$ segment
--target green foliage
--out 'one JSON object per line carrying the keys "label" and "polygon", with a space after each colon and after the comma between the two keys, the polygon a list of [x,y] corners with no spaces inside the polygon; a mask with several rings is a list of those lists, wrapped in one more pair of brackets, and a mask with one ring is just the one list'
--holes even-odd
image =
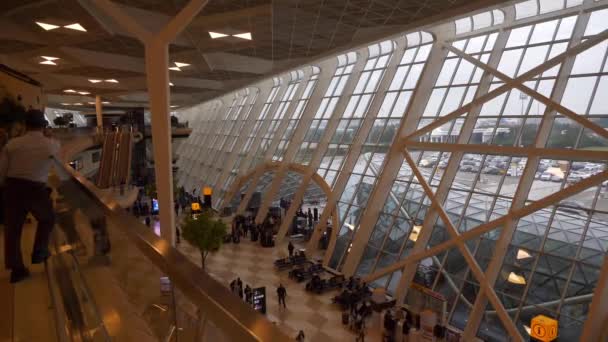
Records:
{"label": "green foliage", "polygon": [[214,219],[210,212],[205,212],[196,218],[187,217],[182,226],[182,237],[193,246],[199,249],[202,259],[202,268],[205,269],[205,260],[209,253],[220,248],[227,230],[227,226],[224,222]]}

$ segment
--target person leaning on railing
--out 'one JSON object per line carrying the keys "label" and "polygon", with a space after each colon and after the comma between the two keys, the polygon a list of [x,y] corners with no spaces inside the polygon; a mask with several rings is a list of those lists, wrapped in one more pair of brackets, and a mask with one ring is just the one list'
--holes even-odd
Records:
{"label": "person leaning on railing", "polygon": [[6,268],[11,270],[11,283],[15,283],[28,277],[29,273],[22,260],[21,245],[22,228],[28,213],[32,214],[36,219],[38,223],[31,260],[32,264],[43,263],[50,255],[48,247],[49,237],[55,221],[52,202],[50,195],[51,191],[47,186],[49,172],[55,156],[59,153],[60,147],[58,142],[45,136],[43,131],[48,124],[40,110],[29,110],[25,116],[26,133],[9,141],[0,153],[0,183],[4,183],[5,235],[5,258]]}

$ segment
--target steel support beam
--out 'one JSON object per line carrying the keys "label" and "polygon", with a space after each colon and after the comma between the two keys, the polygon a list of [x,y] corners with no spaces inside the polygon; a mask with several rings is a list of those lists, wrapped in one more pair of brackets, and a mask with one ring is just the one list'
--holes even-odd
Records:
{"label": "steel support beam", "polygon": [[344,111],[350,100],[352,94],[356,86],[359,81],[360,75],[364,68],[368,58],[368,50],[363,48],[363,52],[358,54],[357,60],[341,95],[326,126],[326,127],[308,166],[308,173],[302,176],[302,181],[296,192],[286,215],[286,219],[282,222],[277,235],[277,242],[280,243],[285,237],[291,221],[302,202],[312,176],[315,174],[325,154],[342,116]]}
{"label": "steel support beam", "polygon": [[[323,233],[326,229],[328,221],[331,215],[335,213],[336,205],[346,186],[354,168],[360,156],[363,146],[366,141],[384,101],[388,89],[400,64],[407,47],[407,42],[404,36],[395,40],[396,45],[378,88],[359,130],[350,148],[334,186],[334,190],[329,198],[310,239],[307,246],[307,250],[312,251],[316,251],[318,246],[318,242]],[[334,225],[330,241],[335,247],[335,238],[341,227]],[[325,260],[329,261],[328,256],[333,249],[327,248]]]}

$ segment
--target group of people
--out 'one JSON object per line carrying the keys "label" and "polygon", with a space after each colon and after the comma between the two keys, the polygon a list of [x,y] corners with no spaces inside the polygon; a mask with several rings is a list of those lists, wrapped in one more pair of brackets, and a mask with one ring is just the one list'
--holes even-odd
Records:
{"label": "group of people", "polygon": [[343,313],[347,317],[350,324],[350,328],[357,332],[357,341],[363,341],[365,336],[365,319],[372,315],[372,306],[369,300],[371,293],[366,283],[360,280],[360,278],[351,276],[345,283],[342,292],[333,299],[337,303],[348,310]]}
{"label": "group of people", "polygon": [[252,241],[258,241],[259,239],[263,247],[269,247],[273,245],[274,227],[277,221],[275,217],[269,214],[262,224],[255,224],[253,216],[249,216],[237,215],[232,222],[231,236],[233,241],[238,242],[241,237],[250,235]]}
{"label": "group of people", "polygon": [[247,284],[244,289],[243,287],[243,283],[240,278],[241,277],[237,277],[237,279],[233,280],[230,284],[230,288],[231,292],[239,296],[239,298],[244,299],[247,303],[252,304],[253,289]]}

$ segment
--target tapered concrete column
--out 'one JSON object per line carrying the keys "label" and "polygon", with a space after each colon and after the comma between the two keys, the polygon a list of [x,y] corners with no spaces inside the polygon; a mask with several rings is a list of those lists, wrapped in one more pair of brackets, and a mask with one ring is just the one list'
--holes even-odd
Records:
{"label": "tapered concrete column", "polygon": [[96,95],[95,102],[96,113],[97,125],[97,130],[99,134],[103,133],[103,115],[101,97],[98,95]]}
{"label": "tapered concrete column", "polygon": [[[264,156],[265,162],[271,162],[275,151],[285,131],[301,97],[311,76],[312,68],[307,68],[301,80],[299,80],[297,87],[298,87],[289,105],[279,126],[274,134],[272,141]],[[255,221],[261,223],[267,215],[270,206],[275,196],[279,191],[283,179],[287,173],[287,163],[281,163],[275,174],[272,183],[263,195],[261,206],[255,219]]]}
{"label": "tapered concrete column", "polygon": [[[502,228],[498,239],[494,246],[492,257],[485,272],[487,280],[493,287],[497,280],[509,246],[516,231],[519,220],[510,220]],[[541,158],[537,156],[529,157],[513,198],[510,211],[518,210],[524,207],[533,184],[536,171]],[[468,323],[463,335],[465,339],[475,337],[487,306],[488,299],[486,293],[482,292],[477,296],[473,307],[470,312]],[[575,60],[575,55],[563,63],[551,96],[556,102],[560,102],[566,88]],[[556,113],[553,109],[547,107],[536,136],[535,147],[542,148],[546,146],[552,129]],[[589,13],[579,15],[569,46],[578,44],[582,38],[589,19]]]}
{"label": "tapered concrete column", "polygon": [[271,78],[264,83],[260,85],[258,95],[245,124],[240,133],[236,143],[226,162],[226,166],[223,171],[214,187],[216,195],[221,196],[218,200],[219,206],[220,206],[231,199],[226,197],[228,191],[227,182],[246,141],[255,125],[255,123],[261,113],[265,100],[268,96],[273,86]]}
{"label": "tapered concrete column", "polygon": [[[297,208],[299,208],[301,204],[312,177],[316,172],[328,148],[346,108],[358,83],[369,56],[369,52],[366,47],[358,51],[357,60],[350,75],[342,93],[333,111],[315,151],[307,168],[307,172],[303,174],[301,182],[293,198],[289,209],[276,237],[278,243],[282,242],[286,235],[289,227]],[[299,146],[293,146],[295,148],[299,148]],[[293,144],[289,144],[291,148]]]}
{"label": "tapered concrete column", "polygon": [[[355,139],[352,144],[343,165],[342,169],[335,183],[333,190],[327,200],[327,203],[321,214],[318,222],[307,245],[307,251],[316,251],[318,246],[318,242],[323,233],[326,229],[328,220],[333,213],[338,201],[344,190],[360,156],[364,144],[376,120],[378,114],[383,103],[388,89],[400,64],[407,47],[407,43],[404,36],[394,40],[396,47],[392,54],[391,59],[378,86],[376,93],[371,103]],[[341,227],[334,227],[330,241],[335,247],[335,239]],[[326,254],[327,262],[332,250],[333,248],[328,248]]]}
{"label": "tapered concrete column", "polygon": [[[344,274],[350,275],[355,273],[356,269],[366,247],[393,183],[404,161],[402,151],[399,145],[393,142],[385,158],[383,169],[369,198],[364,212],[360,220],[359,226],[352,241],[352,245],[350,251],[346,257],[342,270]],[[413,94],[409,108],[402,118],[399,130],[395,142],[415,130],[428,101],[427,94],[431,93],[442,67],[444,58],[447,56],[447,52],[435,43],[430,53],[417,86]]]}
{"label": "tapered concrete column", "polygon": [[[258,150],[261,146],[262,140],[269,128],[281,99],[288,88],[289,82],[284,80],[270,107],[262,126],[259,131],[251,147],[251,149],[246,157],[242,162],[239,171],[239,175],[243,175],[245,173],[251,168],[256,167],[253,165],[255,154],[256,156]],[[254,193],[259,180],[263,174],[263,170],[261,173],[256,173],[256,176],[252,178],[252,181],[246,193],[237,210],[237,215],[242,215],[247,208],[247,206]],[[288,73],[287,75],[283,75],[282,79],[289,77]]]}
{"label": "tapered concrete column", "polygon": [[152,139],[154,154],[154,161],[156,184],[159,207],[160,225],[161,236],[173,244],[175,239],[173,200],[172,167],[171,132],[169,101],[168,44],[160,42],[151,42],[146,45],[146,68],[148,89],[151,113]]}

